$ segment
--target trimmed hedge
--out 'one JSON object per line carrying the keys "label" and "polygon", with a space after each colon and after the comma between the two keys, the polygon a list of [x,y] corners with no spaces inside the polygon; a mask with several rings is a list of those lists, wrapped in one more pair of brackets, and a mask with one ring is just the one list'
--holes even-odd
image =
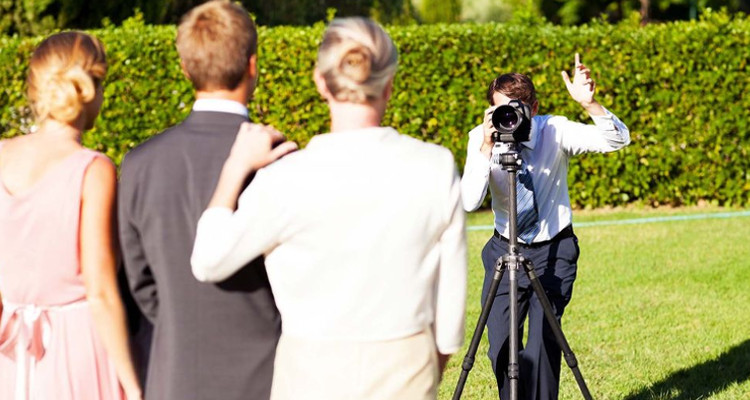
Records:
{"label": "trimmed hedge", "polygon": [[[393,27],[387,28],[401,52],[394,93],[384,123],[396,127],[400,132],[451,148],[461,169],[465,159],[467,132],[481,121],[487,84],[499,73],[514,71],[530,74],[537,87],[541,113],[562,114],[573,120],[589,122],[587,115],[569,98],[559,71],[572,68],[574,52],[580,52],[583,62],[592,69],[598,88],[597,99],[630,126],[633,143],[622,151],[605,155],[587,155],[575,158],[570,165],[570,198],[576,207],[596,207],[634,203],[653,205],[690,205],[703,201],[726,206],[750,206],[750,173],[748,119],[750,115],[750,86],[750,19],[708,12],[702,20],[638,27],[635,20],[615,25],[596,23],[579,27],[561,27],[549,25],[463,24]],[[148,137],[181,120],[189,112],[193,99],[192,88],[180,71],[174,43],[174,26],[145,26],[138,18],[127,21],[120,27],[92,32],[106,44],[110,64],[103,109],[95,129],[85,135],[85,144],[104,152],[119,163],[124,153]],[[311,77],[323,24],[307,28],[260,28],[259,86],[250,105],[252,119],[276,126],[304,146],[312,135],[328,131],[329,113],[316,91]],[[40,39],[0,38],[0,133],[4,138],[28,131],[31,121],[24,96],[26,67],[30,53]]]}

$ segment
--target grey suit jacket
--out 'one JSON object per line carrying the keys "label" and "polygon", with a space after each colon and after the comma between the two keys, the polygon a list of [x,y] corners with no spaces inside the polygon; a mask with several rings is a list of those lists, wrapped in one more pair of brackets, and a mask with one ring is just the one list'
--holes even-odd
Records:
{"label": "grey suit jacket", "polygon": [[216,112],[192,112],[184,122],[151,138],[127,154],[122,164],[118,200],[118,210],[120,237],[129,285],[139,307],[154,325],[145,398],[152,400],[200,400],[269,399],[275,350],[280,332],[280,317],[276,308],[262,259],[256,259],[230,278],[218,284],[199,283],[191,273],[190,258],[198,219],[210,200],[223,165],[241,123],[248,120],[235,114]]}

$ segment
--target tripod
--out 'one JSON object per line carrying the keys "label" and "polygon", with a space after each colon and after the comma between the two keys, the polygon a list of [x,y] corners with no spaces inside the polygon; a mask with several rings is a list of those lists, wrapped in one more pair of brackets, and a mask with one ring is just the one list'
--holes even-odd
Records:
{"label": "tripod", "polygon": [[592,399],[583,377],[578,367],[578,362],[567,341],[558,322],[543,288],[538,279],[531,261],[523,257],[518,251],[517,226],[516,174],[522,164],[522,160],[516,146],[515,142],[501,144],[507,148],[499,154],[502,169],[509,172],[509,253],[500,257],[496,262],[492,281],[466,355],[462,365],[462,370],[452,400],[460,400],[469,373],[473,366],[480,341],[495,297],[504,273],[507,269],[509,276],[509,296],[510,300],[508,377],[510,386],[510,400],[518,400],[519,363],[518,312],[518,276],[519,266],[523,267],[542,306],[546,318],[561,349],[567,364],[573,373],[584,399],[588,400]]}

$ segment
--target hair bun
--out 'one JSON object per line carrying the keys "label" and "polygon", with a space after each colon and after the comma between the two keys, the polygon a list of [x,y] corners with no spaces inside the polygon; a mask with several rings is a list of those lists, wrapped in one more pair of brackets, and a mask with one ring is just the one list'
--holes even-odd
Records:
{"label": "hair bun", "polygon": [[80,65],[74,65],[72,67],[51,72],[40,94],[44,100],[46,112],[55,119],[64,122],[70,122],[76,119],[80,113],[84,104],[92,100],[95,96],[96,87],[92,79]]}
{"label": "hair bun", "polygon": [[353,81],[357,83],[364,83],[370,76],[372,64],[372,56],[369,50],[361,46],[360,46],[350,48],[343,53],[339,67],[339,72]]}

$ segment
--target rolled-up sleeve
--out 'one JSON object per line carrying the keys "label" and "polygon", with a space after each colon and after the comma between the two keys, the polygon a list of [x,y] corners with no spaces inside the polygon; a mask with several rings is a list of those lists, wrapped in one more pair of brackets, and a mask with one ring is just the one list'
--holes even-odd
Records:
{"label": "rolled-up sleeve", "polygon": [[467,147],[467,156],[464,170],[460,184],[463,207],[466,211],[473,211],[480,207],[485,198],[489,182],[490,168],[490,160],[480,151],[484,136],[482,125],[480,125],[470,131],[469,136],[469,141]]}
{"label": "rolled-up sleeve", "polygon": [[554,126],[561,138],[561,144],[564,151],[571,155],[575,155],[592,152],[604,153],[611,152],[624,148],[630,143],[630,135],[628,127],[616,116],[605,108],[605,115],[601,116],[591,116],[594,125],[588,125],[570,121],[562,117],[556,117],[550,120],[550,125]]}

